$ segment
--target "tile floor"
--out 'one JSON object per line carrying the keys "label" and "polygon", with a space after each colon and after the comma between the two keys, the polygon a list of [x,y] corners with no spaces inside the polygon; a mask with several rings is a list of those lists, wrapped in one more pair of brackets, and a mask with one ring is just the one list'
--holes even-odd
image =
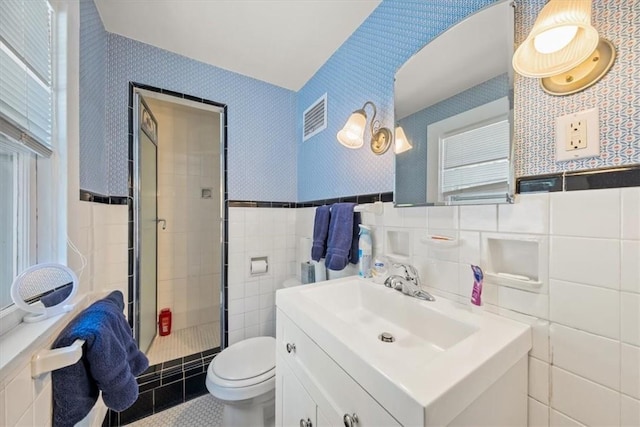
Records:
{"label": "tile floor", "polygon": [[209,349],[215,348],[220,346],[220,327],[218,322],[213,322],[184,329],[172,331],[170,335],[166,336],[156,336],[147,353],[150,365],[154,365],[166,361],[186,356]]}
{"label": "tile floor", "polygon": [[129,424],[132,427],[222,427],[222,421],[223,405],[215,398],[208,394],[179,405]]}

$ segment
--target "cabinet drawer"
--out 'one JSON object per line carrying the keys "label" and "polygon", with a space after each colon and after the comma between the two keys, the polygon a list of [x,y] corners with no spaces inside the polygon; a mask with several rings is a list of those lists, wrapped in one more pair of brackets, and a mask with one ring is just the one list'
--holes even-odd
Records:
{"label": "cabinet drawer", "polygon": [[[344,426],[343,416],[356,414],[358,418],[357,427],[376,426],[396,426],[401,425],[381,406],[308,336],[300,329],[282,312],[278,310],[277,345],[277,350],[303,384],[330,425]],[[295,345],[295,350],[290,346]]]}

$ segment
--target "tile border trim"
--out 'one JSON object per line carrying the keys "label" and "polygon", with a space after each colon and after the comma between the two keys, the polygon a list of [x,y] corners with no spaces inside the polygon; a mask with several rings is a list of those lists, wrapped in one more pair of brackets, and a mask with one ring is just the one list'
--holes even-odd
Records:
{"label": "tile border trim", "polygon": [[289,202],[267,201],[230,200],[228,202],[230,207],[268,208],[297,208],[314,207],[336,203],[372,203],[377,201],[388,202],[393,202],[393,192],[385,192],[383,193],[376,193],[341,197],[328,199],[324,199],[302,202]]}
{"label": "tile border trim", "polygon": [[543,192],[573,191],[633,187],[640,186],[640,165],[631,165],[611,168],[602,168],[579,171],[568,171],[560,173],[517,178],[516,187],[516,192],[520,194],[526,193]]}
{"label": "tile border trim", "polygon": [[116,205],[128,205],[128,198],[123,196],[109,196],[90,191],[91,190],[79,189],[79,200],[82,201],[105,204]]}

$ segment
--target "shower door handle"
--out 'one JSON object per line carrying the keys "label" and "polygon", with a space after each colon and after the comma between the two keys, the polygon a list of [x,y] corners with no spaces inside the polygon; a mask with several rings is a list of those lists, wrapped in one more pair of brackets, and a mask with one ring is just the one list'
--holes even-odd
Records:
{"label": "shower door handle", "polygon": [[156,221],[158,223],[162,223],[162,230],[166,230],[166,219],[161,218],[157,218]]}

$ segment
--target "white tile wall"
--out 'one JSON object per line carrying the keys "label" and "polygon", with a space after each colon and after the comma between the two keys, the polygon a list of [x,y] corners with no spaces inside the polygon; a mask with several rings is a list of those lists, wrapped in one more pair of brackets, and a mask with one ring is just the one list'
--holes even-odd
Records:
{"label": "white tile wall", "polygon": [[623,344],[621,346],[621,369],[624,374],[622,378],[621,389],[622,392],[636,399],[640,399],[640,347]]}
{"label": "white tile wall", "polygon": [[514,205],[502,205],[498,206],[498,231],[503,232],[545,234],[549,233],[549,193],[544,193],[540,194],[530,194],[523,196],[517,194]]}
{"label": "white tile wall", "polygon": [[[621,240],[621,290],[631,292],[640,293],[640,240]],[[640,218],[637,219],[640,223]]]}
{"label": "white tile wall", "polygon": [[620,241],[612,239],[601,239],[552,236],[550,243],[550,278],[585,284],[589,284],[614,289],[619,289],[620,266]]}
{"label": "white tile wall", "polygon": [[621,338],[623,342],[634,345],[640,346],[640,294],[635,294],[623,292],[621,294],[621,305],[620,309],[621,323]]}
{"label": "white tile wall", "polygon": [[640,426],[640,400],[633,399],[623,395],[621,401],[621,426],[628,427],[635,427]]}
{"label": "white tile wall", "polygon": [[[419,270],[425,287],[437,296],[445,296],[468,304],[471,288],[470,263],[480,263],[488,249],[481,244],[483,236],[506,236],[528,235],[539,236],[550,246],[541,256],[544,285],[541,294],[497,285],[486,285],[483,294],[485,309],[531,325],[533,345],[529,368],[529,426],[597,426],[640,425],[640,382],[638,378],[640,345],[640,203],[640,188],[518,195],[515,205],[412,208],[395,209],[386,202],[383,216],[363,215],[363,223],[374,226],[374,239],[379,253],[387,250],[385,238],[386,230],[407,231],[412,237],[408,257]],[[312,236],[314,208],[297,209],[296,236]],[[427,246],[419,240],[428,234],[444,234],[459,239],[458,246],[446,248]]]}
{"label": "white tile wall", "polygon": [[584,427],[585,425],[580,423],[576,420],[572,419],[564,414],[557,411],[551,408],[550,415],[550,420],[549,425],[556,427]]}
{"label": "white tile wall", "polygon": [[620,404],[621,400],[620,393],[553,366],[551,379],[553,384],[552,407],[557,410],[586,425],[593,426],[615,426],[620,425]]}
{"label": "white tile wall", "polygon": [[[564,193],[559,192],[550,194],[551,234],[558,236],[570,236],[589,237],[612,238],[616,239],[620,237],[620,223],[621,219],[620,212],[621,206],[619,189],[606,189],[608,190],[576,191]],[[595,199],[599,203],[594,203]]]}
{"label": "white tile wall", "polygon": [[549,403],[549,385],[550,365],[533,357],[529,357],[529,396],[541,403],[548,405]]}
{"label": "white tile wall", "polygon": [[124,296],[124,301],[128,302],[128,207],[124,205],[111,205],[95,203],[87,203],[91,208],[91,229],[92,235],[90,239],[91,243],[85,255],[89,260],[88,277],[92,290],[96,291],[111,290],[120,290]]}
{"label": "white tile wall", "polygon": [[553,324],[550,329],[551,339],[551,345],[553,349],[553,365],[615,390],[620,389],[620,342],[596,335],[565,327],[558,324]]}
{"label": "white tile wall", "polygon": [[[245,338],[266,335],[274,336],[275,331],[275,292],[287,278],[295,275],[296,253],[296,213],[305,209],[247,208],[231,207],[229,211],[229,267],[228,290],[229,340],[230,345]],[[268,274],[252,275],[250,271],[250,257],[264,257],[268,257]]]}
{"label": "white tile wall", "polygon": [[540,427],[549,426],[549,407],[546,405],[539,402],[532,398],[528,398],[528,427]]}
{"label": "white tile wall", "polygon": [[608,337],[614,339],[618,339],[620,335],[620,293],[612,290],[591,286],[551,280],[550,287],[550,320],[561,324]]}
{"label": "white tile wall", "polygon": [[640,193],[637,188],[625,188],[621,190],[621,239],[627,239],[640,240],[640,223],[638,213],[640,210]]}

